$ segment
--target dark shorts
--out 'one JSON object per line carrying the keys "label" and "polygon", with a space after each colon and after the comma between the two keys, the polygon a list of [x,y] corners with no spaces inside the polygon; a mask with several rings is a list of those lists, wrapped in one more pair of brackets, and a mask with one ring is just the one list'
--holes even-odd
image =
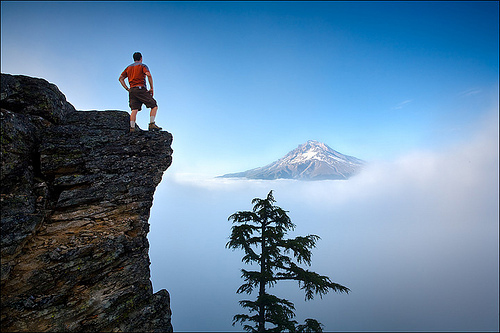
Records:
{"label": "dark shorts", "polygon": [[129,105],[132,110],[141,110],[142,104],[145,104],[147,108],[153,108],[157,106],[157,102],[145,87],[134,87],[129,89]]}

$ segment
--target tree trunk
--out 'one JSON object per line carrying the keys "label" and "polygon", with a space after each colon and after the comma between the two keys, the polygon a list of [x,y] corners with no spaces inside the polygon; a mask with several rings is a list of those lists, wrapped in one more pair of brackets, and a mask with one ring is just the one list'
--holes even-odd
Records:
{"label": "tree trunk", "polygon": [[[262,227],[261,254],[260,263],[261,273],[259,293],[259,298],[261,301],[265,294],[265,286],[266,280],[265,282],[264,276],[266,267],[266,247],[265,242],[266,240],[264,235],[265,235],[267,219],[262,223]],[[258,332],[265,332],[265,304],[260,303],[259,306],[259,319]]]}

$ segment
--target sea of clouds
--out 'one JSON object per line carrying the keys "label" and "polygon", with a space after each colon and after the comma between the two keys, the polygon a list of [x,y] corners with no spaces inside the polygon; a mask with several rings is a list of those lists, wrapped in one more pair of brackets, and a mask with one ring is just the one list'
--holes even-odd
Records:
{"label": "sea of clouds", "polygon": [[362,173],[347,181],[322,181],[308,182],[288,180],[266,181],[206,178],[187,175],[165,173],[163,181],[157,189],[151,214],[150,251],[152,280],[155,291],[165,288],[171,293],[172,320],[175,331],[241,331],[241,325],[232,326],[232,315],[244,312],[237,301],[256,296],[234,293],[242,282],[240,275],[242,252],[225,249],[232,225],[227,219],[233,212],[252,209],[251,200],[256,197],[264,198],[271,189],[279,206],[286,210],[297,227],[289,236],[316,234],[322,238],[313,252],[312,269],[353,290],[349,295],[333,293],[305,302],[303,293],[294,282],[285,282],[270,291],[294,302],[298,321],[313,317],[325,325],[325,331],[495,331],[499,324],[499,181],[498,112],[494,112],[477,126],[475,133],[466,140],[446,149],[410,152],[391,161],[371,162]]}

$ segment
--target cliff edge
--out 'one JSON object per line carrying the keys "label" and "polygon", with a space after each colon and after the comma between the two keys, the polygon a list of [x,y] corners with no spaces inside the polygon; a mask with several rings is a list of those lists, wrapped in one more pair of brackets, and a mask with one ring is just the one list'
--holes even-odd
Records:
{"label": "cliff edge", "polygon": [[128,133],[129,115],[126,111],[76,111],[56,86],[44,80],[25,76],[1,74],[1,331],[70,331],[157,332],[172,331],[169,293],[165,289],[153,294],[150,277],[147,234],[149,230],[148,219],[155,189],[172,160],[172,135],[165,131]]}

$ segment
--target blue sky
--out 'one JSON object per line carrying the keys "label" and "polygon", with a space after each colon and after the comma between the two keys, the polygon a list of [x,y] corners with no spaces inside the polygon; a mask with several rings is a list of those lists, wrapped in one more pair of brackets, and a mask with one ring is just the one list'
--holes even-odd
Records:
{"label": "blue sky", "polygon": [[[498,147],[499,3],[491,1],[397,2],[63,2],[1,2],[1,72],[41,77],[57,85],[77,110],[128,110],[128,97],[117,78],[139,50],[154,77],[155,96],[159,105],[157,123],[174,135],[174,159],[156,193],[150,221],[152,277],[155,290],[166,288],[171,292],[174,326],[178,331],[231,330],[231,317],[241,311],[235,291],[239,285],[240,254],[223,249],[230,231],[226,217],[238,210],[249,210],[251,198],[264,196],[273,188],[279,205],[290,211],[300,234],[316,233],[323,237],[316,251],[317,271],[353,289],[352,295],[335,295],[304,306],[299,292],[295,302],[302,321],[308,311],[331,330],[430,330],[498,330]],[[266,165],[310,139],[322,141],[339,152],[369,161],[368,171],[349,181],[308,183],[215,180],[211,177]],[[138,125],[145,129],[150,118],[147,110],[138,114]],[[215,293],[225,303],[213,308]],[[185,249],[186,240],[199,246]],[[462,287],[476,283],[474,292]],[[285,292],[294,298],[293,287]]]}
{"label": "blue sky", "polygon": [[[465,127],[480,115],[479,110],[495,104],[498,82],[498,2],[149,2],[2,2],[2,72],[42,77],[56,84],[78,110],[128,109],[127,95],[116,79],[132,59],[132,53],[140,50],[153,75],[159,109],[158,124],[174,134],[178,172],[217,174],[238,171],[271,162],[309,139],[321,140],[340,152],[368,160],[389,158],[413,148],[438,146],[460,139]],[[138,122],[144,128],[148,120],[147,112],[141,112]]]}

